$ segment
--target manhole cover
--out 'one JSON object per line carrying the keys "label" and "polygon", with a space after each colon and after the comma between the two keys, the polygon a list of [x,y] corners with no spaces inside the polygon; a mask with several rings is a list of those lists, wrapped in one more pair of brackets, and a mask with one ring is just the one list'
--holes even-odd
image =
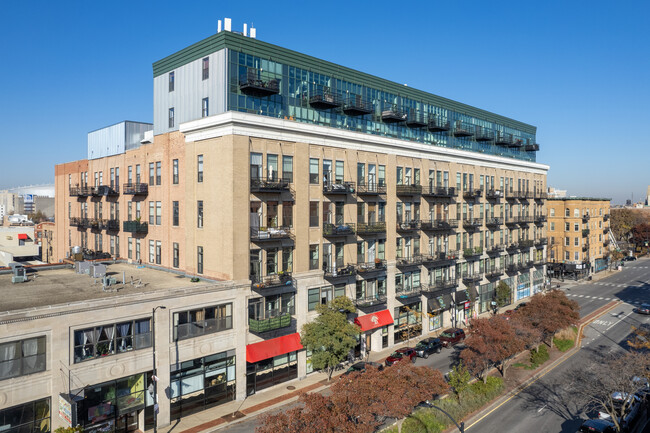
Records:
{"label": "manhole cover", "polygon": [[286,388],[289,390],[294,390],[296,389],[295,386],[287,386]]}

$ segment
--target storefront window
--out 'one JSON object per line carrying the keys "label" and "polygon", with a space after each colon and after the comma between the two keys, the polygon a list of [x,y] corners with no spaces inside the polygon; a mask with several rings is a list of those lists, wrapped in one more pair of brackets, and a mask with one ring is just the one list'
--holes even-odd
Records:
{"label": "storefront window", "polygon": [[247,363],[247,395],[252,395],[256,392],[269,387],[297,378],[297,352],[289,352],[289,353],[266,359],[253,363]]}
{"label": "storefront window", "polygon": [[51,429],[50,397],[45,399],[34,401],[11,407],[0,409],[0,431],[8,433],[49,433]]}
{"label": "storefront window", "polygon": [[395,344],[420,335],[422,331],[422,323],[421,302],[414,303],[395,308],[394,313],[394,322],[395,326],[394,331],[394,340]]}

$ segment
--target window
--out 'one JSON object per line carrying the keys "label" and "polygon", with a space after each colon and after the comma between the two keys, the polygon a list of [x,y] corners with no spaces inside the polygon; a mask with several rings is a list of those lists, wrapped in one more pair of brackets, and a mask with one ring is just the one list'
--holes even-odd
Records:
{"label": "window", "polygon": [[[46,336],[14,341],[6,343],[0,344],[0,380],[26,375],[43,371],[46,369]],[[0,417],[0,425],[4,425],[2,421]]]}
{"label": "window", "polygon": [[577,231],[575,232],[579,231],[579,223],[574,223],[574,231]]}
{"label": "window", "polygon": [[310,184],[319,184],[319,160],[315,158],[310,158],[309,175],[309,180]]}
{"label": "window", "polygon": [[577,252],[574,252],[574,260],[578,261],[579,259],[579,252],[575,251]]}
{"label": "window", "polygon": [[570,224],[571,223],[567,222],[565,224],[565,231],[570,231]]}
{"label": "window", "polygon": [[156,162],[156,185],[161,185],[161,170],[162,172],[161,166],[161,162]]}
{"label": "window", "polygon": [[174,159],[173,162],[173,184],[175,185],[179,184],[179,161],[178,159]]}
{"label": "window", "polygon": [[197,201],[197,228],[202,228],[203,226],[203,202],[204,201],[201,200]]}
{"label": "window", "polygon": [[155,261],[155,245],[154,240],[150,240],[149,243],[149,263],[154,263]]}
{"label": "window", "polygon": [[579,239],[580,238],[576,237],[574,239],[574,246],[579,246]]}
{"label": "window", "polygon": [[309,213],[309,221],[310,227],[319,227],[318,212],[318,202],[310,202]]}
{"label": "window", "polygon": [[202,275],[203,271],[203,247],[201,246],[197,246],[197,273]]}
{"label": "window", "polygon": [[570,237],[565,237],[565,246],[569,246],[570,244]]}
{"label": "window", "polygon": [[202,80],[205,80],[209,78],[209,57],[207,57],[202,59]]}
{"label": "window", "polygon": [[155,207],[154,209],[155,203],[152,201],[150,201],[149,204],[149,225],[154,225],[155,217]]}
{"label": "window", "polygon": [[168,117],[168,126],[169,128],[173,128],[174,126],[174,108],[172,107],[173,108],[169,108]]}
{"label": "window", "polygon": [[158,201],[156,203],[156,225],[161,225],[162,223],[162,214],[161,203],[162,202]]}
{"label": "window", "polygon": [[106,356],[150,347],[152,343],[151,334],[151,318],[140,319],[105,325],[74,331],[74,357],[75,363]]}
{"label": "window", "polygon": [[173,71],[168,74],[168,91],[170,92],[174,91],[174,73]]}
{"label": "window", "polygon": [[345,285],[338,285],[334,287],[330,286],[310,289],[308,291],[308,311],[314,311],[317,305],[322,304],[326,304],[333,299],[338,297],[345,296]]}
{"label": "window", "polygon": [[159,265],[161,264],[161,241],[156,241],[155,258],[155,263]]}
{"label": "window", "polygon": [[197,182],[202,184],[203,180],[203,155],[201,154],[202,155],[197,155]]}
{"label": "window", "polygon": [[0,410],[0,429],[8,433],[31,432],[49,433],[51,430],[51,418],[50,397],[34,401],[32,401],[11,407],[3,406]]}
{"label": "window", "polygon": [[575,208],[577,209],[574,209],[574,217],[576,217],[576,218],[580,216],[580,214],[579,209]]}
{"label": "window", "polygon": [[282,180],[291,183],[293,182],[293,157],[291,156],[283,156],[282,159]]}
{"label": "window", "polygon": [[154,185],[155,178],[154,163],[149,163],[149,183],[150,185]]}
{"label": "window", "polygon": [[267,154],[267,177],[269,181],[276,181],[278,177],[278,155],[272,154]]}
{"label": "window", "polygon": [[173,266],[174,268],[178,268],[179,266],[179,243],[173,243]]}
{"label": "window", "polygon": [[314,270],[319,269],[319,245],[317,244],[315,245],[310,245],[309,248],[309,270]]}
{"label": "window", "polygon": [[173,212],[173,226],[179,226],[179,201],[174,201],[172,202]]}
{"label": "window", "polygon": [[174,341],[177,341],[222,331],[232,329],[233,325],[233,312],[232,303],[228,303],[185,311],[174,313],[173,318],[173,335]]}
{"label": "window", "polygon": [[550,215],[551,217],[555,217],[555,210],[556,209],[552,208],[550,210]]}
{"label": "window", "polygon": [[550,224],[550,230],[553,231],[555,230],[555,224],[556,223],[552,222]]}
{"label": "window", "polygon": [[136,250],[136,255],[135,259],[138,261],[142,260],[141,259],[141,250],[140,245],[141,247],[140,241],[138,238],[135,242]]}
{"label": "window", "polygon": [[208,99],[207,97],[202,99],[202,117],[208,117],[209,115],[209,97]]}
{"label": "window", "polygon": [[133,238],[129,237],[127,241],[127,255],[128,259],[132,259],[133,257],[132,258],[133,250],[132,252],[133,244]]}

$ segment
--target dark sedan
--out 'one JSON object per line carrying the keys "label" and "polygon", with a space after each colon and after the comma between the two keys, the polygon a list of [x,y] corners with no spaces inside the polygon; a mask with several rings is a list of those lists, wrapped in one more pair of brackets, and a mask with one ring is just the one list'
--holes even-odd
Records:
{"label": "dark sedan", "polygon": [[354,364],[342,375],[347,375],[354,372],[359,372],[363,373],[369,368],[375,368],[379,370],[383,370],[383,365],[375,362],[366,362],[362,361]]}
{"label": "dark sedan", "polygon": [[639,314],[650,315],[650,304],[641,304],[641,305],[633,309],[634,312]]}
{"label": "dark sedan", "polygon": [[442,348],[442,342],[437,338],[429,338],[422,340],[416,345],[415,350],[418,356],[426,359],[430,354],[435,353],[440,353]]}
{"label": "dark sedan", "polygon": [[390,366],[398,362],[408,361],[415,362],[416,356],[416,352],[414,348],[409,347],[405,347],[397,350],[390,355],[385,361],[386,366]]}

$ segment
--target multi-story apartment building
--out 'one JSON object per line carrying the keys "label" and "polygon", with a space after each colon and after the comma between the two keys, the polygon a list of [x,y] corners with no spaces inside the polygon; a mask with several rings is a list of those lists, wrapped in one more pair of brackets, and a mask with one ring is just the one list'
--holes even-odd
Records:
{"label": "multi-story apartment building", "polygon": [[[490,310],[497,282],[503,279],[511,288],[514,301],[529,296],[544,285],[546,254],[546,166],[536,162],[536,127],[241,35],[224,31],[154,63],[154,125],[125,122],[89,134],[88,159],[56,166],[56,256],[62,260],[81,247],[135,263],[201,278],[217,286],[231,281],[238,290],[220,291],[176,305],[158,297],[169,308],[156,314],[168,323],[183,311],[198,311],[221,302],[232,302],[232,329],[225,343],[220,340],[219,353],[232,349],[237,372],[232,393],[237,398],[310,372],[309,358],[299,344],[299,328],[314,317],[316,305],[345,294],[356,303],[362,335],[356,351],[380,350],[412,337],[453,325]],[[201,352],[176,353],[173,337],[160,341],[162,358],[174,372],[199,356],[212,357],[220,334],[188,337]],[[121,353],[124,370],[115,371],[115,379],[147,372],[149,368]],[[160,425],[182,413],[167,396],[160,395]],[[75,322],[56,342],[70,351],[82,322]],[[133,305],[123,312],[135,320],[151,311],[151,305]],[[274,374],[273,366],[283,360],[296,367]],[[99,357],[91,366],[99,369],[106,361]],[[88,318],[88,326],[100,325],[99,318]],[[21,326],[7,328],[14,336]],[[161,387],[171,379],[161,376]]]}
{"label": "multi-story apartment building", "polygon": [[609,219],[610,215],[610,199],[602,198],[568,197],[564,198],[549,198],[547,202],[548,222],[549,262],[554,264],[554,270],[565,273],[586,274],[606,269],[609,261],[610,229]]}

